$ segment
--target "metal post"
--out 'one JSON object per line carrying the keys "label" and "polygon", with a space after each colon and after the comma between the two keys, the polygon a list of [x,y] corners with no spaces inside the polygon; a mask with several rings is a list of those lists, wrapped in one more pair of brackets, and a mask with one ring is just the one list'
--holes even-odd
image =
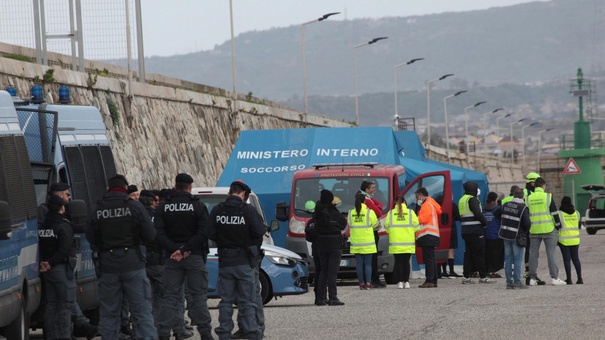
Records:
{"label": "metal post", "polygon": [[398,117],[398,94],[397,88],[398,90],[397,81],[397,68],[405,66],[414,63],[414,62],[424,60],[424,58],[414,58],[404,63],[398,64],[394,66],[394,99],[395,117]]}
{"label": "metal post", "polygon": [[126,25],[127,57],[127,61],[128,83],[128,96],[132,96],[132,80],[131,59],[131,38],[130,34],[131,30],[130,25],[129,0],[125,0]]}
{"label": "metal post", "polygon": [[45,15],[45,9],[44,0],[40,0],[40,24],[41,28],[42,46],[42,60],[38,62],[43,65],[48,65],[47,56],[47,38],[46,34]]}
{"label": "metal post", "polygon": [[36,63],[41,63],[42,57],[42,41],[41,37],[40,14],[40,5],[39,0],[33,0],[34,29],[34,33],[36,50]]}
{"label": "metal post", "polygon": [[70,42],[71,52],[72,56],[71,58],[72,70],[76,72],[76,34],[74,24],[74,5],[73,1],[69,0],[69,21],[70,19],[69,26],[69,34],[71,35]]}
{"label": "metal post", "polygon": [[430,125],[430,86],[431,82],[436,80],[427,80],[426,84],[427,98],[427,143],[429,146],[431,142]]}
{"label": "metal post", "polygon": [[447,103],[447,98],[449,97],[453,97],[453,95],[449,96],[444,97],[444,119],[446,138],[446,156],[449,164],[450,161],[449,146],[449,133],[448,122]]}
{"label": "metal post", "polygon": [[359,126],[359,118],[358,97],[358,90],[357,69],[357,47],[355,47],[354,50],[354,68],[355,96],[355,121],[357,126]]}
{"label": "metal post", "polygon": [[78,69],[81,73],[85,71],[84,55],[83,32],[83,25],[81,0],[76,0],[76,9],[77,29],[78,51]]}
{"label": "metal post", "polygon": [[303,85],[304,101],[304,105],[305,121],[307,121],[308,108],[307,101],[307,95],[306,74],[306,66],[305,47],[304,24],[302,24],[301,27],[301,36],[302,54],[303,76]]}
{"label": "metal post", "polygon": [[232,93],[233,109],[233,113],[237,113],[237,102],[236,79],[236,60],[234,40],[234,22],[233,17],[232,0],[229,1],[230,11],[230,23],[231,39],[232,61],[232,77],[233,89]]}
{"label": "metal post", "polygon": [[143,36],[142,17],[141,0],[135,0],[136,25],[137,41],[138,64],[139,76],[139,81],[144,83],[146,82],[145,65],[144,55]]}

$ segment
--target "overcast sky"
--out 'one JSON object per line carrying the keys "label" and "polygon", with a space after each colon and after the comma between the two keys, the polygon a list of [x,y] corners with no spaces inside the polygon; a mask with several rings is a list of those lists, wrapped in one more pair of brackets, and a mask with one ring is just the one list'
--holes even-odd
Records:
{"label": "overcast sky", "polygon": [[[297,26],[331,12],[341,12],[341,14],[332,17],[328,20],[339,20],[365,18],[377,18],[389,16],[412,16],[457,11],[466,11],[484,9],[545,0],[303,0],[233,0],[234,31],[235,36],[244,32],[256,30],[265,30],[276,27]],[[220,44],[230,39],[230,15],[229,0],[179,0],[175,1],[157,0],[143,0],[144,47],[146,56],[166,56],[213,49],[215,45]]]}

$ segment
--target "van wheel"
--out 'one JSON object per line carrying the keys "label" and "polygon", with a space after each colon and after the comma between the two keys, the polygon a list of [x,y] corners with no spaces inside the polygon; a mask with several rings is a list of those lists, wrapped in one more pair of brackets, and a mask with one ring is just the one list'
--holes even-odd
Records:
{"label": "van wheel", "polygon": [[597,230],[593,228],[587,228],[586,231],[589,235],[595,235],[597,232]]}
{"label": "van wheel", "polygon": [[7,339],[18,339],[29,340],[29,315],[26,311],[26,303],[25,299],[22,299],[21,307],[18,316],[14,321],[4,328],[3,332]]}
{"label": "van wheel", "polygon": [[262,300],[264,305],[271,301],[273,297],[272,290],[269,280],[264,272],[261,271],[259,278],[261,285],[261,294]]}

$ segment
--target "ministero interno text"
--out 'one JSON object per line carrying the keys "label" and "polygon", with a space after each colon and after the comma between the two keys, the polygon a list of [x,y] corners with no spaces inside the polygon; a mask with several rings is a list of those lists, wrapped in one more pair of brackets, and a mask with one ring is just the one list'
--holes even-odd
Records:
{"label": "ministero interno text", "polygon": [[[261,151],[237,151],[237,159],[269,159],[305,157],[309,155],[309,149],[301,149],[299,150],[296,149],[292,150]],[[315,151],[315,156],[342,157],[353,157],[376,156],[380,153],[377,148],[363,149],[344,149],[332,148],[328,149],[320,148]]]}

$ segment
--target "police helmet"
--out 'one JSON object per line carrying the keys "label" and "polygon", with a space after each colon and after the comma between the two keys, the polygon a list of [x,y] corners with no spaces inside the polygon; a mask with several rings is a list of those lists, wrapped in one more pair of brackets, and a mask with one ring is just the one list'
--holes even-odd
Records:
{"label": "police helmet", "polygon": [[527,174],[526,179],[526,183],[536,182],[534,181],[540,177],[540,175],[539,174],[534,172],[531,172]]}

